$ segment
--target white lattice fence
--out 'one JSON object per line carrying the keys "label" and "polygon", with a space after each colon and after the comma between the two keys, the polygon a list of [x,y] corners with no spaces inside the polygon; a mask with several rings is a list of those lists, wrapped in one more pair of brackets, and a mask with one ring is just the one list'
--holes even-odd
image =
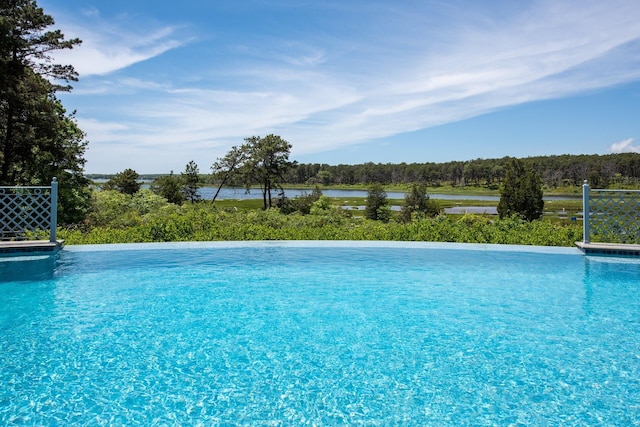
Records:
{"label": "white lattice fence", "polygon": [[48,239],[53,242],[56,240],[57,212],[57,183],[54,177],[51,187],[0,187],[0,240]]}
{"label": "white lattice fence", "polygon": [[633,244],[640,244],[640,191],[628,190],[604,190],[594,189],[590,190],[588,185],[585,181],[584,188],[584,239],[586,243],[593,242]]}

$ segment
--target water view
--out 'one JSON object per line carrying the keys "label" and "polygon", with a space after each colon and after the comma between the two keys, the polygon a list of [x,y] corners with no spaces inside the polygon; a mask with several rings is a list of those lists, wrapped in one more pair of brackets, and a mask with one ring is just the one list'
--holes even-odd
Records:
{"label": "water view", "polygon": [[[218,196],[218,199],[252,199],[261,198],[262,195],[259,189],[253,189],[248,194],[244,188],[223,188]],[[499,201],[499,196],[483,195],[447,194],[429,193],[429,197],[434,199],[449,200],[460,200]],[[323,189],[322,194],[331,197],[335,197],[346,198],[350,197],[359,198],[367,198],[367,191],[363,190],[347,190]],[[311,189],[292,189],[286,188],[285,195],[291,198],[311,193]],[[200,195],[205,199],[211,200],[216,192],[217,188],[209,187],[199,188]],[[578,199],[579,196],[574,197],[568,196],[546,196],[544,200],[571,200]],[[404,199],[406,193],[389,191],[386,196],[390,199]],[[276,198],[277,193],[271,195]]]}

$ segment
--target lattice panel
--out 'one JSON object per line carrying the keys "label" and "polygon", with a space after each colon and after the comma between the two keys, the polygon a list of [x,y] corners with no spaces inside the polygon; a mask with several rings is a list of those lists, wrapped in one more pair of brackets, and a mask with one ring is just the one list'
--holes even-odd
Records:
{"label": "lattice panel", "polygon": [[0,240],[4,240],[24,238],[29,231],[36,238],[47,237],[51,222],[50,218],[51,214],[51,187],[0,187]]}
{"label": "lattice panel", "polygon": [[590,234],[593,241],[612,243],[617,243],[636,244],[640,243],[640,192],[636,191],[620,191],[592,190],[589,198],[590,210]]}

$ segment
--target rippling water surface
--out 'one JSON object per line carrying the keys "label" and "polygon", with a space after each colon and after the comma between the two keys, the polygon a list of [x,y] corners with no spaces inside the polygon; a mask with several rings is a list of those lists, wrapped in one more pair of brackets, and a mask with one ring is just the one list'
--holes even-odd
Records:
{"label": "rippling water surface", "polygon": [[0,425],[571,425],[631,425],[640,423],[640,263],[628,260],[584,257],[568,249],[546,250],[467,245],[303,243],[268,244],[134,245],[65,248],[56,258],[0,261]]}

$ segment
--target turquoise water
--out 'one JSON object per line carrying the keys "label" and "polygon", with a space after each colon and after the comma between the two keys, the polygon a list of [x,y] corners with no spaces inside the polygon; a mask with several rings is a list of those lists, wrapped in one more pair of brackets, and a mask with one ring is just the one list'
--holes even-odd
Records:
{"label": "turquoise water", "polygon": [[452,425],[638,425],[640,421],[640,263],[632,260],[584,257],[569,249],[512,248],[472,245],[297,243],[260,244],[160,245],[68,247],[53,258],[0,261],[0,425]]}

